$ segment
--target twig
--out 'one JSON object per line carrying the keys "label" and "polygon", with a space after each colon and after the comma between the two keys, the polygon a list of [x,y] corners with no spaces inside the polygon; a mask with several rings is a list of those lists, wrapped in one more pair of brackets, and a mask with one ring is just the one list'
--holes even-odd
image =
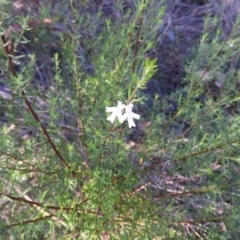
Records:
{"label": "twig", "polygon": [[[25,92],[22,90],[21,89],[21,93],[28,108],[30,112],[36,121],[37,122],[39,123],[42,130],[47,139],[53,150],[57,156],[61,161],[66,168],[70,169],[70,167],[67,163],[66,161],[61,154],[60,154],[47,131],[43,124],[41,122],[38,116],[32,107],[30,102],[26,96]],[[6,54],[7,54],[8,63],[11,71],[14,77],[17,78],[18,76],[14,66],[13,63],[11,55],[12,55],[12,52],[10,52],[7,42],[4,35],[2,35],[1,38],[4,45],[4,49]],[[75,175],[77,174],[73,171],[71,172]]]}

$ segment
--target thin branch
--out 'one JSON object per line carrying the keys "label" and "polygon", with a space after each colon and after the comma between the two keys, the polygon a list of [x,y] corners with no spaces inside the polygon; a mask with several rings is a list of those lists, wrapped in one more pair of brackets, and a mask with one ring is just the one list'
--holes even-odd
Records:
{"label": "thin branch", "polygon": [[170,121],[165,125],[163,129],[164,129],[162,133],[161,133],[155,138],[155,142],[162,138],[162,135],[166,132],[169,127],[178,116],[181,112],[183,108],[187,103],[189,100],[195,93],[198,87],[199,82],[201,82],[204,77],[211,68],[214,63],[214,61],[222,52],[224,48],[228,41],[232,38],[233,34],[237,31],[237,27],[239,26],[240,22],[238,22],[235,26],[232,31],[229,35],[227,39],[225,40],[220,48],[217,52],[213,57],[208,65],[207,65],[202,74],[196,82],[196,84],[191,91],[188,96],[178,109]]}
{"label": "thin branch", "polygon": [[38,218],[26,221],[21,221],[13,224],[5,225],[4,228],[11,228],[17,226],[21,226],[25,224],[34,223],[50,218],[51,218],[55,215],[52,214],[51,214]]}
{"label": "thin branch", "polygon": [[[66,161],[57,149],[50,136],[48,132],[44,126],[41,122],[37,114],[32,107],[30,102],[26,96],[25,92],[22,90],[21,89],[21,93],[28,108],[30,112],[36,121],[37,122],[39,123],[42,130],[47,139],[53,150],[57,156],[61,161],[66,168],[70,169],[70,167],[67,163]],[[13,63],[12,58],[13,57],[10,57],[12,54],[9,49],[4,35],[2,35],[1,38],[4,45],[4,49],[6,54],[7,54],[8,63],[11,71],[14,77],[17,78],[18,76]],[[77,174],[73,171],[72,173],[75,175]]]}
{"label": "thin branch", "polygon": [[3,196],[8,198],[14,201],[25,203],[30,204],[28,205],[40,207],[44,209],[57,210],[72,211],[76,210],[79,206],[88,201],[88,199],[83,200],[82,202],[73,207],[63,207],[47,205],[46,206],[38,202],[33,201],[32,199],[27,196],[23,197],[25,198],[10,196],[12,195],[5,194],[1,192],[0,191],[0,196]]}

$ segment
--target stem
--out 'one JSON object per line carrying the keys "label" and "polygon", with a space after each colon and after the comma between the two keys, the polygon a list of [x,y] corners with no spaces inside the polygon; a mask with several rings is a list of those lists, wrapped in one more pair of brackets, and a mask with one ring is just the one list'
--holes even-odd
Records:
{"label": "stem", "polygon": [[182,108],[185,106],[188,101],[195,93],[198,87],[198,83],[201,82],[201,81],[205,75],[211,68],[214,62],[214,61],[218,55],[220,55],[228,41],[230,40],[237,29],[237,28],[239,24],[240,23],[236,24],[232,31],[228,37],[224,42],[219,50],[212,59],[211,61],[205,69],[201,76],[198,80],[195,86],[192,91],[185,100],[179,108],[172,118],[166,125],[163,129],[164,129],[162,133],[157,136],[154,141],[155,141],[159,140],[162,136],[167,130],[172,123],[177,117],[180,113]]}
{"label": "stem", "polygon": [[2,194],[4,193],[0,192],[0,196],[3,196],[8,198],[14,201],[26,203],[32,206],[35,206],[40,207],[44,209],[55,210],[59,210],[70,211],[77,210],[77,207],[81,206],[81,205],[89,200],[88,198],[87,198],[80,203],[73,207],[65,207],[53,206],[47,205],[47,206],[38,202],[33,201],[25,199],[25,198],[16,197],[6,194]]}
{"label": "stem", "polygon": [[226,147],[228,145],[240,142],[240,139],[238,139],[228,142],[223,143],[216,146],[201,150],[201,151],[187,155],[184,156],[177,159],[175,160],[178,161],[184,161],[188,159],[189,158],[195,157],[203,154],[209,152],[213,151],[220,148]]}
{"label": "stem", "polygon": [[22,221],[12,224],[4,226],[4,228],[11,228],[16,226],[20,226],[31,223],[35,223],[46,219],[54,217],[54,215],[52,214],[51,214],[38,218],[26,221],[22,222],[24,221]]}
{"label": "stem", "polygon": [[[133,73],[135,70],[137,59],[137,54],[139,50],[140,40],[142,30],[143,20],[143,14],[145,9],[143,9],[140,14],[141,15],[140,17],[138,29],[136,37],[136,42],[134,52],[134,58],[132,64],[131,72]],[[144,0],[143,3],[144,4],[146,4],[146,1]]]}
{"label": "stem", "polygon": [[[77,54],[78,56],[77,49],[78,49],[77,44],[77,40],[76,33],[75,28],[76,30],[75,21],[73,21],[73,36],[72,40],[73,46],[74,61],[73,62],[76,88],[77,95],[78,101],[78,117],[77,121],[78,127],[80,130],[81,128],[83,133],[82,136],[83,141],[81,140],[81,136],[79,136],[79,144],[83,152],[84,152],[85,158],[88,159],[88,155],[87,148],[85,148],[83,142],[86,141],[86,136],[85,125],[83,119],[82,103],[83,103],[81,91],[80,86],[80,80],[78,76],[79,74],[78,61]],[[72,1],[70,1],[70,7],[73,14],[74,12],[74,6]],[[86,160],[87,164],[89,165],[88,160]]]}
{"label": "stem", "polygon": [[112,131],[114,128],[114,124],[109,130],[103,141],[103,142],[101,146],[101,153],[99,154],[99,158],[98,167],[100,170],[102,159],[102,155],[106,142],[109,135]]}
{"label": "stem", "polygon": [[[44,126],[41,122],[37,114],[32,107],[30,102],[26,96],[25,92],[22,89],[21,92],[22,96],[24,99],[25,103],[27,106],[31,114],[34,118],[39,124],[51,147],[57,156],[63,164],[67,169],[70,169],[70,167],[67,163],[66,161],[57,149],[50,136],[48,132]],[[4,45],[4,49],[6,54],[7,54],[8,63],[11,71],[14,77],[16,78],[18,77],[17,73],[13,64],[12,57],[9,57],[13,54],[11,53],[8,47],[8,45],[6,45],[7,42],[4,35],[2,35],[1,38]],[[77,174],[75,172],[71,172],[75,175]]]}

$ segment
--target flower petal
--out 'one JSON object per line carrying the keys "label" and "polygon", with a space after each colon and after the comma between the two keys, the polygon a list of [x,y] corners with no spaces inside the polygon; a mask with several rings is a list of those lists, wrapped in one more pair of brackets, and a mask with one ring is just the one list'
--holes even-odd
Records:
{"label": "flower petal", "polygon": [[106,119],[109,121],[112,123],[113,123],[116,117],[117,116],[113,113]]}
{"label": "flower petal", "polygon": [[128,122],[129,128],[134,127],[136,126],[133,120],[133,118],[128,118]]}
{"label": "flower petal", "polygon": [[128,121],[129,128],[134,127],[136,126],[133,120],[134,118],[139,119],[140,117],[141,116],[133,112],[132,111],[133,105],[131,102],[130,104],[126,106],[126,112],[123,116],[123,118],[127,119]]}
{"label": "flower petal", "polygon": [[125,107],[125,104],[121,104],[123,103],[120,101],[118,101],[118,106],[116,107],[106,107],[106,112],[112,112],[112,114],[106,119],[109,120],[112,124],[117,116],[119,120],[119,122],[123,123],[122,122],[126,119],[123,118],[122,111]]}

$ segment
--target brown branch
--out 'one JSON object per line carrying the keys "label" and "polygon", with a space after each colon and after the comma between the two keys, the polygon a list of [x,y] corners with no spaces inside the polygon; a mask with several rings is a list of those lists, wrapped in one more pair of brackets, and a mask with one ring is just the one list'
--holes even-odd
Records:
{"label": "brown branch", "polygon": [[84,200],[80,203],[73,207],[62,207],[47,205],[46,206],[40,203],[34,201],[28,200],[24,198],[16,197],[6,194],[4,194],[0,192],[0,196],[3,196],[8,198],[14,201],[16,201],[26,203],[33,206],[37,206],[45,209],[58,210],[72,211],[77,209],[77,207],[78,207],[84,203],[88,201],[88,198]]}
{"label": "brown branch", "polygon": [[54,216],[55,215],[52,214],[38,218],[26,221],[22,222],[24,221],[17,222],[19,223],[10,224],[3,227],[5,228],[11,228],[13,227],[30,223],[33,223],[44,220],[48,218],[50,218]]}
{"label": "brown branch", "polygon": [[208,219],[196,220],[184,220],[179,223],[193,223],[191,224],[198,223],[202,223],[200,224],[206,223],[210,223],[208,222],[214,223],[221,222],[229,218],[230,217],[221,217],[217,218]]}
{"label": "brown branch", "polygon": [[[47,139],[53,150],[57,156],[61,161],[66,168],[70,169],[70,167],[67,163],[66,161],[57,149],[50,136],[48,132],[44,126],[41,122],[38,116],[32,107],[30,102],[26,96],[25,92],[22,90],[21,89],[21,93],[28,108],[30,112],[36,121],[37,122],[39,123],[42,130]],[[4,46],[4,49],[6,54],[7,54],[8,63],[11,71],[14,77],[18,77],[17,73],[13,64],[12,57],[9,55],[12,55],[12,51],[8,47],[7,42],[4,35],[1,36]],[[73,171],[72,173],[75,175],[77,174]]]}

